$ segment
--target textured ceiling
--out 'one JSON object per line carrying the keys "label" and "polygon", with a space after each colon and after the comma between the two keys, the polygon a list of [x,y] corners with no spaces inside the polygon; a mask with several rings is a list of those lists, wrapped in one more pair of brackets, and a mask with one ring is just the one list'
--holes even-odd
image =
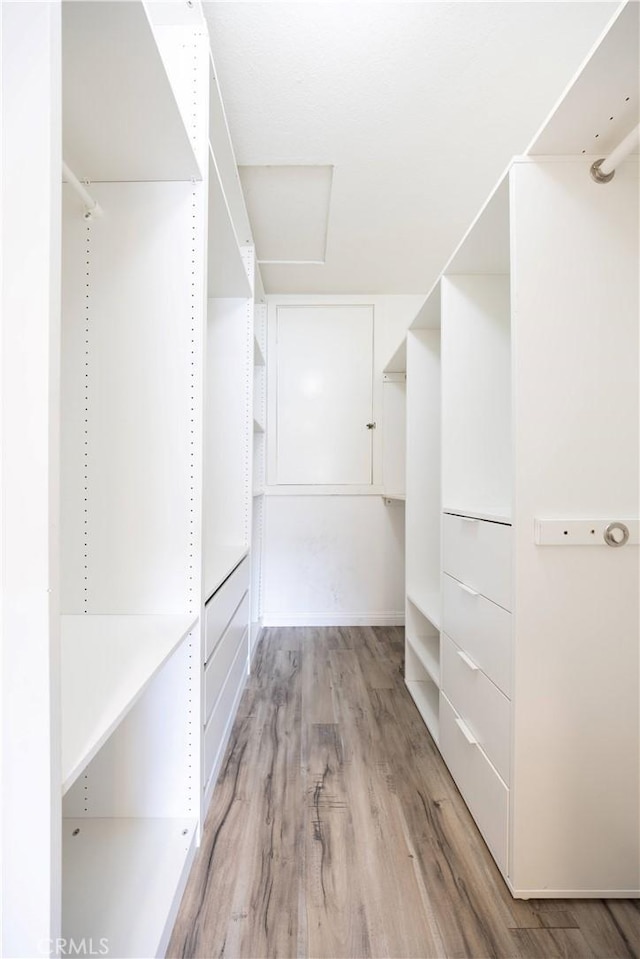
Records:
{"label": "textured ceiling", "polygon": [[204,2],[213,54],[239,165],[306,164],[334,166],[325,265],[264,265],[261,272],[267,293],[414,293],[428,290],[513,154],[523,152],[619,6],[610,2],[381,2]]}

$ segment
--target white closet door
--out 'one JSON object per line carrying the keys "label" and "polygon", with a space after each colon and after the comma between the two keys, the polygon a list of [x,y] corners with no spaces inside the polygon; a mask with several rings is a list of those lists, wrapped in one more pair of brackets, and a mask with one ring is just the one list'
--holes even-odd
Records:
{"label": "white closet door", "polygon": [[371,483],[372,431],[366,427],[372,417],[373,306],[286,306],[277,310],[277,483],[282,484],[358,485]]}

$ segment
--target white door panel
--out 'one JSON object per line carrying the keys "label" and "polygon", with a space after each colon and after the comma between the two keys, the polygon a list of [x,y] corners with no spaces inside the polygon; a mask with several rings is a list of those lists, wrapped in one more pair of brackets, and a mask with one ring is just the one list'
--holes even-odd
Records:
{"label": "white door panel", "polygon": [[358,485],[371,483],[372,432],[367,427],[372,417],[373,306],[278,307],[277,317],[277,482],[281,484],[335,484]]}

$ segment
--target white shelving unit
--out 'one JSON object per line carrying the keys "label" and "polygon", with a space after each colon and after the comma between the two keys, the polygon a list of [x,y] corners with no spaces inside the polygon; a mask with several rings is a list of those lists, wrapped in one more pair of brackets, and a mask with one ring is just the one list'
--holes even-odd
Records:
{"label": "white shelving unit", "polygon": [[255,257],[235,161],[214,68],[209,55],[209,179],[208,266],[204,410],[204,514],[203,518],[204,636],[202,659],[204,697],[201,718],[203,775],[201,779],[203,802],[206,809],[214,788],[248,672],[250,651],[250,620],[249,575],[253,517],[252,481],[255,420],[253,405]]}
{"label": "white shelving unit", "polygon": [[[198,131],[186,128],[180,104],[187,92],[196,111],[207,104],[201,94],[208,69],[196,10],[192,26],[174,35],[168,25],[157,30],[143,4],[95,4],[82,2],[62,5],[63,102],[63,155],[79,178],[92,180],[89,188],[105,214],[86,219],[81,202],[68,184],[64,186],[62,216],[61,536],[61,701],[62,863],[56,878],[62,901],[61,932],[66,939],[109,937],[109,949],[122,956],[156,955],[166,944],[195,849],[201,815],[199,754],[201,570],[202,411],[199,398],[202,385],[207,185],[201,174]],[[155,851],[158,855],[147,894],[131,898]],[[186,92],[182,67],[188,54],[191,68]],[[114,98],[113,83],[123,91]]]}
{"label": "white shelving unit", "polygon": [[[610,184],[595,184],[590,165],[638,123],[638,104],[629,105],[638,74],[638,5],[630,4],[617,12],[606,35],[524,157],[515,158],[437,281],[407,336],[407,686],[515,897],[630,897],[639,895],[638,650],[637,548],[537,546],[534,531],[536,518],[635,517],[638,513],[638,157],[620,164]],[[616,656],[602,655],[602,610],[609,644]],[[605,812],[598,783],[616,800]],[[617,463],[615,485],[600,454]],[[442,326],[442,350],[437,345],[437,327]]]}
{"label": "white shelving unit", "polygon": [[[3,955],[35,956],[44,941],[107,942],[109,954],[125,957],[163,956],[199,838],[204,814],[247,675],[252,491],[254,334],[252,240],[200,4],[99,3],[80,1],[3,9],[3,51],[16,48],[13,108],[33,162],[34,190],[21,215],[49,244],[33,246],[42,272],[32,274],[50,299],[36,306],[47,360],[34,343],[33,356],[47,390],[41,401],[48,459],[43,529],[47,540],[46,574],[47,617],[39,613],[38,633],[48,640],[27,665],[43,707],[29,721],[48,730],[46,740],[14,757],[31,839],[8,851],[4,864],[11,902],[3,892]],[[89,215],[71,180],[60,188],[62,157],[103,211]],[[230,669],[205,683],[205,637],[211,660]],[[220,648],[210,642],[211,599],[219,616]],[[24,77],[24,58],[39,67]],[[62,321],[56,312],[62,286]]]}

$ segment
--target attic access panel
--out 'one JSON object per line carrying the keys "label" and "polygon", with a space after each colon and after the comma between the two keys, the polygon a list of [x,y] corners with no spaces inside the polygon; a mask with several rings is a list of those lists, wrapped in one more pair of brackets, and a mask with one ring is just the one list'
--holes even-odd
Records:
{"label": "attic access panel", "polygon": [[333,167],[329,165],[266,165],[262,166],[240,166],[239,171],[255,242],[258,264],[324,264],[326,257],[327,237],[333,173]]}

